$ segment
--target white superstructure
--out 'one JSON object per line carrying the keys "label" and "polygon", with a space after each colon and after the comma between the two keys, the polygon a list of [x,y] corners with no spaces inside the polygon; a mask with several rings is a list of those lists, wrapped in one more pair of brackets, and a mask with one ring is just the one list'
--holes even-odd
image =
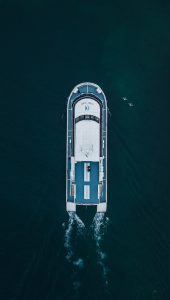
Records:
{"label": "white superstructure", "polygon": [[84,98],[75,104],[75,119],[81,116],[85,116],[86,120],[81,120],[81,122],[76,122],[75,127],[75,161],[99,161],[100,153],[99,155],[100,139],[100,127],[99,122],[94,122],[93,120],[89,120],[86,118],[90,115],[96,117],[100,120],[100,107],[98,103],[92,99],[86,98]]}

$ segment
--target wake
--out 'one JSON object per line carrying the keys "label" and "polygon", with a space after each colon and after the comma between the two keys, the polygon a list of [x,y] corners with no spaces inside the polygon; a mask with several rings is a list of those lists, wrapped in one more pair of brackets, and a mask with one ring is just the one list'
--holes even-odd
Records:
{"label": "wake", "polygon": [[64,246],[67,252],[66,257],[66,258],[70,263],[74,253],[73,252],[71,240],[73,229],[74,219],[74,215],[73,213],[69,213],[69,217],[68,226],[66,230],[65,231],[65,239]]}
{"label": "wake", "polygon": [[[80,277],[80,273],[85,266],[84,258],[79,257],[76,253],[76,247],[74,247],[75,237],[76,236],[84,238],[86,229],[85,225],[76,213],[71,212],[67,215],[69,215],[68,224],[65,230],[64,245],[66,251],[66,255],[65,257],[68,262],[73,266],[75,270],[72,278],[73,282],[73,286],[76,292],[78,292],[81,286]],[[104,282],[105,286],[108,287],[108,276],[109,270],[107,264],[107,255],[103,248],[103,237],[106,230],[109,222],[109,218],[105,217],[105,213],[96,213],[91,226],[93,238],[95,242],[96,251],[97,255],[97,262],[100,266],[102,271],[102,275]]]}
{"label": "wake", "polygon": [[74,266],[75,270],[74,274],[73,275],[73,286],[76,292],[80,289],[81,285],[79,273],[84,267],[84,262],[83,258],[77,257],[76,258],[76,253],[73,246],[74,246],[73,241],[74,243],[73,236],[74,231],[75,231],[77,235],[83,237],[85,228],[85,226],[81,219],[80,219],[76,213],[71,212],[67,215],[69,215],[68,226],[65,231],[65,237],[64,246],[66,250],[66,255],[65,257],[68,262]]}
{"label": "wake", "polygon": [[98,263],[101,267],[102,271],[102,273],[105,285],[108,286],[108,274],[109,270],[106,264],[106,262],[107,254],[103,251],[102,247],[102,243],[104,232],[106,231],[109,220],[109,219],[107,216],[105,219],[105,214],[103,213],[96,213],[96,214],[93,220],[92,226],[94,238],[96,246],[97,257]]}
{"label": "wake", "polygon": [[85,229],[85,226],[81,219],[80,219],[76,213],[70,212],[69,211],[69,215],[68,226],[65,231],[65,239],[64,246],[66,250],[67,254],[66,253],[66,258],[68,261],[69,262],[73,262],[73,259],[75,255],[73,248],[73,232],[75,228],[77,235],[82,236]]}

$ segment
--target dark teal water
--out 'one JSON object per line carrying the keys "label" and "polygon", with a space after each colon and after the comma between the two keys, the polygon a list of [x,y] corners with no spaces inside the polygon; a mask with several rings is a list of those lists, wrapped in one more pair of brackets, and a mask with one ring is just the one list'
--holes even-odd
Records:
{"label": "dark teal water", "polygon": [[[0,300],[112,299],[117,300],[170,300],[170,295],[170,158],[170,130],[169,119],[170,103],[169,65],[170,49],[170,2],[165,1],[67,1],[19,1],[0,0],[0,198],[1,202],[0,217],[0,246],[1,264],[0,269],[1,279]],[[84,81],[91,81],[101,85],[107,97],[109,109],[108,160],[108,222],[100,241],[94,239],[93,229],[83,229],[83,236],[74,226],[71,244],[74,255],[82,259],[83,263],[79,268],[66,258],[68,249],[64,246],[68,220],[65,208],[65,169],[66,109],[67,96],[75,85]],[[104,279],[104,269],[99,261],[103,252],[107,255],[102,261],[107,269],[107,285]],[[126,97],[128,101],[123,101],[121,97]]]}

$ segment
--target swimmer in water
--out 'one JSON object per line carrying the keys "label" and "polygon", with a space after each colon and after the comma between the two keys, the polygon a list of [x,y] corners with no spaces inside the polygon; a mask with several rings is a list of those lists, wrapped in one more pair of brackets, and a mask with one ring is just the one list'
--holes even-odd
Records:
{"label": "swimmer in water", "polygon": [[127,101],[127,98],[126,97],[122,97],[123,102],[124,101]]}

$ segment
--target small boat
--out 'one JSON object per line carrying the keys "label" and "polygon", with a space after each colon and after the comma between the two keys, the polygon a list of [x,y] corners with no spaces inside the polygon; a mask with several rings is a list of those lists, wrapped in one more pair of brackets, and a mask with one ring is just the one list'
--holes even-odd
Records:
{"label": "small boat", "polygon": [[97,84],[86,82],[75,86],[68,98],[67,109],[67,120],[66,171],[66,210],[69,212],[76,212],[76,206],[96,206],[98,212],[106,212],[107,208],[107,103],[105,95],[101,88]]}

